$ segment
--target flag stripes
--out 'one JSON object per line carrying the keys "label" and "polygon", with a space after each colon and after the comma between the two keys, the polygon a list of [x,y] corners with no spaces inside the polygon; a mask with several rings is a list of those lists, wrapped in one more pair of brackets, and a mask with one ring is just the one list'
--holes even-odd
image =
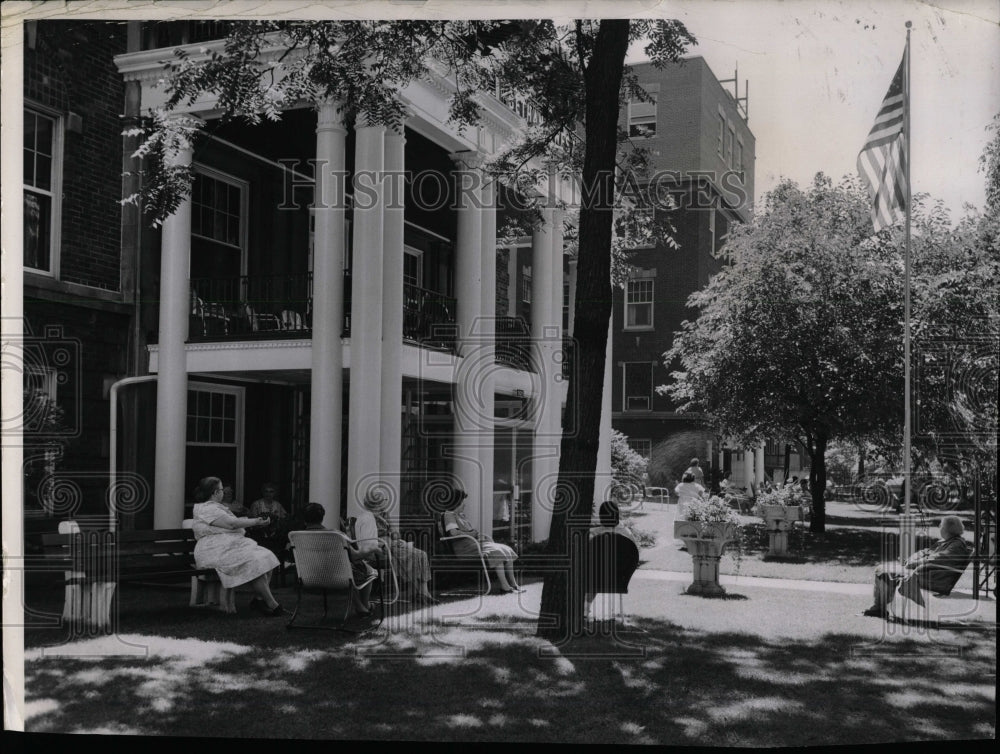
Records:
{"label": "flag stripes", "polygon": [[904,126],[905,109],[904,74],[906,58],[905,54],[887,92],[873,126],[857,159],[857,168],[868,189],[872,204],[872,222],[876,232],[890,226],[905,213],[906,193],[905,139]]}

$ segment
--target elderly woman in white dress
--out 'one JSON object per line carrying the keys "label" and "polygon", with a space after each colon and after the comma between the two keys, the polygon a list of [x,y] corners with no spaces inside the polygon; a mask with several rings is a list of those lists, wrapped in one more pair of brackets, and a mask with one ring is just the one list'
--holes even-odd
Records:
{"label": "elderly woman in white dress", "polygon": [[222,503],[224,488],[218,477],[206,477],[200,481],[196,489],[196,504],[193,510],[193,529],[196,540],[194,555],[197,568],[215,568],[223,588],[231,589],[248,582],[257,596],[251,600],[250,607],[265,615],[277,616],[285,613],[271,593],[268,585],[270,572],[280,564],[273,553],[245,536],[246,527],[266,526],[270,519],[263,517],[251,518],[237,517]]}

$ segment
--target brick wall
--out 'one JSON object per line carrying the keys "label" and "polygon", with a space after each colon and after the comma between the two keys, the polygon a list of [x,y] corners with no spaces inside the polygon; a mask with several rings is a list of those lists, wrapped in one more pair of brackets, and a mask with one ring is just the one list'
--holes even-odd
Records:
{"label": "brick wall", "polygon": [[[125,26],[121,23],[47,21],[38,22],[34,48],[25,50],[24,96],[26,104],[35,103],[59,112],[63,120],[63,150],[60,279],[113,291],[120,290],[121,177],[122,149],[120,114],[124,103],[124,84],[113,63],[113,56],[125,51]],[[83,125],[78,132],[67,129],[69,112],[80,116]]]}

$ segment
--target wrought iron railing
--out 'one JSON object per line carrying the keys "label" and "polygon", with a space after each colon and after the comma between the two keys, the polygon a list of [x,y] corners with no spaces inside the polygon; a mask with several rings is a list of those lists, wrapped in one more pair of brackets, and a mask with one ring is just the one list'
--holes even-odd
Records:
{"label": "wrought iron railing", "polygon": [[455,298],[411,284],[405,283],[403,295],[403,337],[428,347],[454,349],[456,333],[456,318],[457,303]]}
{"label": "wrought iron railing", "polygon": [[217,278],[196,278],[191,280],[189,340],[212,340],[263,337],[309,337],[312,321],[312,273],[295,274],[247,276]]}
{"label": "wrought iron railing", "polygon": [[524,371],[534,371],[532,364],[532,344],[529,327],[523,318],[517,317],[504,316],[496,318],[495,333],[495,358],[496,362]]}
{"label": "wrought iron railing", "polygon": [[[189,340],[202,341],[273,337],[310,337],[312,326],[312,306],[313,282],[311,273],[191,279]],[[406,283],[403,298],[403,337],[427,347],[454,349],[456,298]],[[344,321],[342,334],[346,337],[351,335],[352,280],[350,271],[344,271]]]}

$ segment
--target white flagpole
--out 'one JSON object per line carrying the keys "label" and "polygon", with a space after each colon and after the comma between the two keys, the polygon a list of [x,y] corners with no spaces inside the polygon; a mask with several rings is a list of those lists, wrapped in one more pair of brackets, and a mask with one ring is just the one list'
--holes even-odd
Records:
{"label": "white flagpole", "polygon": [[910,128],[910,34],[912,23],[907,21],[903,91],[904,95],[904,152],[905,202],[904,299],[904,432],[903,455],[904,498],[900,526],[900,556],[903,561],[914,551],[914,523],[911,516],[911,331],[910,323],[911,311],[910,293],[911,239],[911,207],[910,156],[911,135]]}

